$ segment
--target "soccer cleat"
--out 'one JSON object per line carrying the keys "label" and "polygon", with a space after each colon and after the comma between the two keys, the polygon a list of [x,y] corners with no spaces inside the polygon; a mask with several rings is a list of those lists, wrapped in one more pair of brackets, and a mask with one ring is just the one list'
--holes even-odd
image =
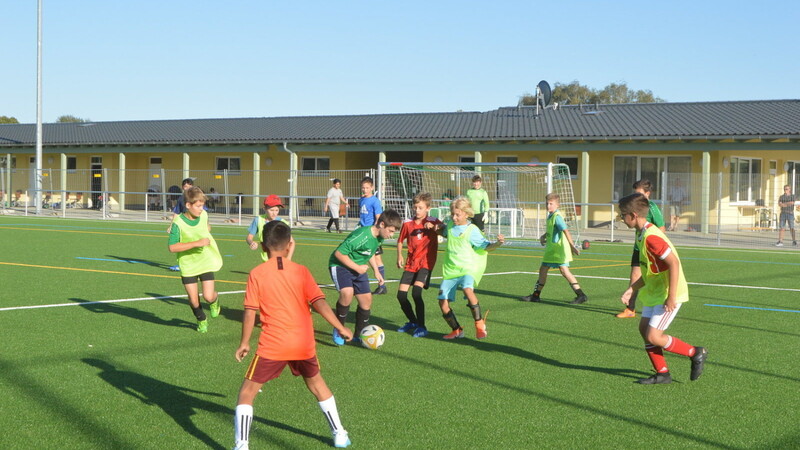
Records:
{"label": "soccer cleat", "polygon": [[533,292],[533,293],[527,296],[521,297],[520,300],[526,302],[540,302],[540,294],[536,292]]}
{"label": "soccer cleat", "polygon": [[625,308],[623,311],[616,315],[617,318],[634,318],[637,316],[636,315],[635,311]]}
{"label": "soccer cleat", "polygon": [[704,363],[707,357],[708,351],[703,347],[695,347],[695,354],[691,358],[691,367],[690,380],[693,381],[697,380],[702,374],[704,369]]}
{"label": "soccer cleat", "polygon": [[796,240],[794,240],[792,245],[794,246],[798,246],[798,244]]}
{"label": "soccer cleat", "polygon": [[418,327],[417,326],[416,324],[412,322],[408,322],[404,324],[404,325],[397,329],[398,332],[403,333],[414,330]]}
{"label": "soccer cleat", "polygon": [[777,247],[781,247],[785,245],[780,241],[779,241],[774,245]]}
{"label": "soccer cleat", "polygon": [[334,447],[339,448],[345,448],[351,445],[351,442],[348,436],[347,431],[341,430],[342,431],[337,431],[333,433]]}
{"label": "soccer cleat", "polygon": [[475,322],[476,332],[476,338],[478,339],[482,339],[487,338],[488,334],[484,318],[480,320]]}
{"label": "soccer cleat", "polygon": [[385,285],[384,283],[384,285],[380,285],[373,291],[373,295],[383,295],[388,293],[388,291]]}
{"label": "soccer cleat", "polygon": [[649,385],[656,384],[668,384],[672,382],[671,376],[669,372],[662,373],[657,373],[647,378],[639,379],[636,383]]}
{"label": "soccer cleat", "polygon": [[463,328],[459,327],[443,337],[443,339],[451,340],[454,339],[458,338],[462,338],[464,337]]}
{"label": "soccer cleat", "polygon": [[249,450],[249,443],[248,441],[244,441],[237,444],[236,445],[233,449],[234,450]]}
{"label": "soccer cleat", "polygon": [[345,343],[345,338],[341,336],[337,329],[334,328],[332,334],[333,343],[338,346],[343,346]]}
{"label": "soccer cleat", "polygon": [[208,330],[208,321],[206,320],[201,320],[197,322],[197,331],[201,333],[206,333]]}
{"label": "soccer cleat", "polygon": [[180,271],[180,267],[178,265],[174,265],[169,267],[169,270],[174,271]]}
{"label": "soccer cleat", "polygon": [[585,303],[588,299],[588,297],[584,294],[582,294],[578,296],[571,302],[569,303],[573,304],[580,304]]}
{"label": "soccer cleat", "polygon": [[412,336],[415,337],[424,337],[428,335],[428,330],[424,327],[421,326],[417,327]]}
{"label": "soccer cleat", "polygon": [[210,304],[210,315],[213,319],[214,318],[218,317],[220,313],[221,307],[219,303],[219,298],[216,298],[218,299],[214,302]]}

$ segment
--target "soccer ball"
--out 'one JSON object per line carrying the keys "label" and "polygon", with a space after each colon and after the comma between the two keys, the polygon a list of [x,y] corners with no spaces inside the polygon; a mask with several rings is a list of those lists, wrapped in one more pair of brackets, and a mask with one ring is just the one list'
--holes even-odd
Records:
{"label": "soccer ball", "polygon": [[374,350],[380,348],[384,344],[385,338],[385,334],[382,328],[374,324],[372,325],[368,325],[362,329],[360,336],[361,342],[364,347]]}

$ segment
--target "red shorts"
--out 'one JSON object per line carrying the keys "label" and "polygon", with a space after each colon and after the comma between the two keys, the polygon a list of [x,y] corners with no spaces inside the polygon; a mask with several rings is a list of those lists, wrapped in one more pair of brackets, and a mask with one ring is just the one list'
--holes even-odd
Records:
{"label": "red shorts", "polygon": [[245,378],[254,382],[263,384],[278,377],[286,366],[289,366],[293,375],[297,376],[301,375],[305,378],[310,378],[316,376],[320,372],[317,358],[314,357],[304,360],[282,361],[263,358],[256,355],[251,362],[245,374]]}

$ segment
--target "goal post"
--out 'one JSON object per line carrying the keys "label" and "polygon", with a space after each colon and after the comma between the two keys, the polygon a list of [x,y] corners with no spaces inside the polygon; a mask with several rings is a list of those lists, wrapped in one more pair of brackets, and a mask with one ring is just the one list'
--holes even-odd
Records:
{"label": "goal post", "polygon": [[547,214],[545,196],[549,193],[557,193],[560,198],[560,209],[575,241],[579,241],[580,233],[578,215],[573,192],[571,175],[567,164],[541,163],[458,163],[380,162],[378,168],[378,195],[385,207],[394,209],[406,217],[413,217],[413,197],[419,192],[429,192],[433,198],[431,215],[444,220],[449,216],[449,205],[451,200],[464,195],[472,186],[473,175],[481,175],[483,188],[488,192],[489,202],[484,231],[487,236],[503,234],[508,238],[536,239],[546,231]]}

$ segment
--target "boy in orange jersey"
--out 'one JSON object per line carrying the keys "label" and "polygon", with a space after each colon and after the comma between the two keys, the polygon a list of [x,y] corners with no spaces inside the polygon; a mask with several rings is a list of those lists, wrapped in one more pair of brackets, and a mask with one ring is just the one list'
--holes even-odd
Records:
{"label": "boy in orange jersey", "polygon": [[334,397],[321,375],[317,359],[313,325],[309,307],[316,311],[337,330],[339,334],[348,340],[352,339],[352,332],[341,324],[325,301],[325,297],[308,269],[288,259],[292,231],[284,222],[272,221],[264,225],[262,247],[269,255],[269,259],[252,270],[249,276],[245,295],[241,342],[235,353],[236,359],[241,362],[250,352],[249,342],[255,322],[256,313],[260,312],[262,327],[256,354],[248,367],[239,393],[235,416],[235,433],[236,449],[247,449],[249,445],[249,433],[253,415],[253,401],[263,384],[278,377],[288,364],[294,376],[302,375],[307,387],[317,399],[331,430],[335,447],[342,448],[350,445],[347,431],[341,425]]}
{"label": "boy in orange jersey", "polygon": [[651,206],[647,197],[639,192],[625,197],[619,201],[620,216],[627,226],[636,229],[640,252],[641,275],[621,296],[622,303],[628,305],[633,293],[638,291],[639,299],[643,306],[639,329],[645,344],[645,349],[656,372],[653,376],[638,380],[639,384],[664,384],[671,383],[672,379],[663,354],[663,350],[689,357],[691,361],[690,380],[695,381],[702,374],[707,354],[706,348],[689,345],[675,337],[665,334],[666,330],[679,311],[682,304],[689,300],[688,287],[677,251],[665,234],[656,226],[646,219]]}

